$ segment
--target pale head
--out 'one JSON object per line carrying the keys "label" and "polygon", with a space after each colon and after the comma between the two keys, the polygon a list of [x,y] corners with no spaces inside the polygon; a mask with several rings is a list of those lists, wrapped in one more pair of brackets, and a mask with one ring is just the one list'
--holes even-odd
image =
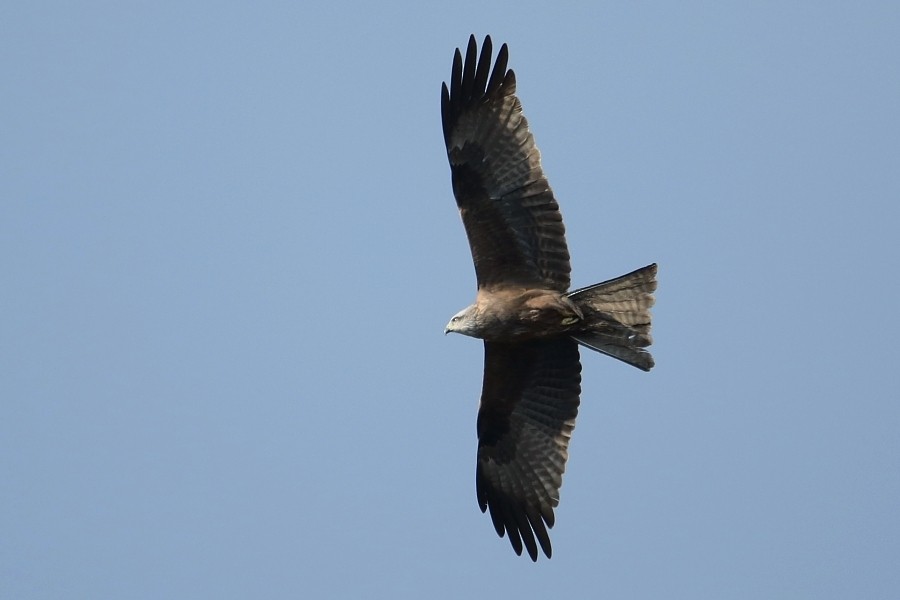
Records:
{"label": "pale head", "polygon": [[477,315],[477,308],[476,304],[472,304],[459,312],[451,318],[445,329],[445,334],[454,332],[473,337],[479,337],[480,325]]}

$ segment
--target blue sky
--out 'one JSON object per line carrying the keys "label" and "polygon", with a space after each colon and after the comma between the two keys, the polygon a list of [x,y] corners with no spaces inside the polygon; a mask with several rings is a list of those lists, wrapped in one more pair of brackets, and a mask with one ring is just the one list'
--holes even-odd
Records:
{"label": "blue sky", "polygon": [[[0,161],[0,592],[2,598],[441,598],[553,595],[613,598],[896,598],[900,590],[900,424],[898,231],[900,224],[900,4],[884,3],[549,3],[384,3],[376,9],[336,2],[316,9],[300,3],[86,3],[12,3],[0,9],[0,70],[3,74]],[[534,564],[513,554],[474,502],[475,420],[483,362],[480,342],[441,333],[448,318],[474,297],[474,271],[451,192],[439,121],[439,85],[449,77],[452,53],[472,33],[509,43],[520,96],[566,221],[576,287],[659,262],[660,284],[654,318],[656,368],[648,375],[600,355],[584,356],[583,396],[553,537],[554,557]]]}

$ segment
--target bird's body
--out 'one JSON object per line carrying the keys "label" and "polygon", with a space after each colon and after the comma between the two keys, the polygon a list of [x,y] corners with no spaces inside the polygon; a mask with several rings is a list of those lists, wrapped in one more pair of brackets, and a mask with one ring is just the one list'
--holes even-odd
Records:
{"label": "bird's body", "polygon": [[576,305],[564,295],[552,290],[517,288],[504,288],[491,292],[479,291],[476,302],[457,314],[448,324],[446,332],[456,332],[489,341],[510,342],[560,335],[573,328],[583,317]]}
{"label": "bird's body", "polygon": [[654,361],[645,349],[650,343],[650,310],[656,285],[655,263],[624,276],[569,292],[571,267],[560,210],[541,167],[540,156],[515,93],[515,73],[507,69],[508,49],[503,45],[491,70],[491,40],[486,37],[480,58],[472,35],[464,60],[457,49],[450,84],[442,89],[443,132],[451,168],[453,189],[470,244],[478,283],[477,301],[453,317],[445,330],[485,340],[485,372],[477,425],[479,443],[476,476],[477,498],[483,512],[489,509],[497,534],[507,536],[518,555],[524,549],[536,561],[538,544],[548,557],[552,554],[547,528],[552,527],[580,395],[579,344],[648,371]]}

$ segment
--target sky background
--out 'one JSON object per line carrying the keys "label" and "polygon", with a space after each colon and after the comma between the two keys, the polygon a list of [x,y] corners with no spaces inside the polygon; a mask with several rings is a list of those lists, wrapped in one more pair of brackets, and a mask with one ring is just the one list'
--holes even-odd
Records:
{"label": "sky background", "polygon": [[[0,14],[0,598],[475,598],[479,597],[662,598],[897,598],[900,594],[900,319],[896,305],[900,290],[900,4],[894,2],[546,3],[424,3],[230,3],[10,2]],[[474,268],[452,195],[439,118],[439,88],[470,32],[509,44],[521,99],[566,221],[575,287],[591,284],[658,261],[660,283],[654,317],[656,367],[649,375],[600,355],[584,355],[582,403],[561,495],[551,561],[517,557],[477,508],[474,485],[475,423],[483,360],[479,341],[442,333],[448,319],[474,299]]]}

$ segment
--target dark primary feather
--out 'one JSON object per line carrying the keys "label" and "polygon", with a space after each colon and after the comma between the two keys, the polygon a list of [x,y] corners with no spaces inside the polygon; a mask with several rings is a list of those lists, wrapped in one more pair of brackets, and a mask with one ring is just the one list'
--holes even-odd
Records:
{"label": "dark primary feather", "polygon": [[577,343],[569,337],[512,344],[485,342],[485,364],[483,388],[477,423],[478,445],[476,477],[477,499],[482,512],[489,510],[495,529],[500,536],[506,535],[517,554],[521,554],[524,546],[532,560],[537,561],[537,544],[549,559],[552,553],[548,530],[554,523],[553,508],[557,506],[568,453],[568,444],[574,426],[579,404],[581,368]]}
{"label": "dark primary feather", "polygon": [[453,189],[469,240],[479,288],[523,284],[564,291],[569,287],[571,269],[564,228],[558,205],[541,167],[540,156],[516,95],[515,72],[507,70],[508,52],[506,44],[501,47],[492,71],[490,67],[492,50],[491,37],[486,37],[479,57],[475,38],[471,35],[464,60],[459,50],[455,53],[450,84],[442,86],[442,120],[444,137],[452,172]]}

